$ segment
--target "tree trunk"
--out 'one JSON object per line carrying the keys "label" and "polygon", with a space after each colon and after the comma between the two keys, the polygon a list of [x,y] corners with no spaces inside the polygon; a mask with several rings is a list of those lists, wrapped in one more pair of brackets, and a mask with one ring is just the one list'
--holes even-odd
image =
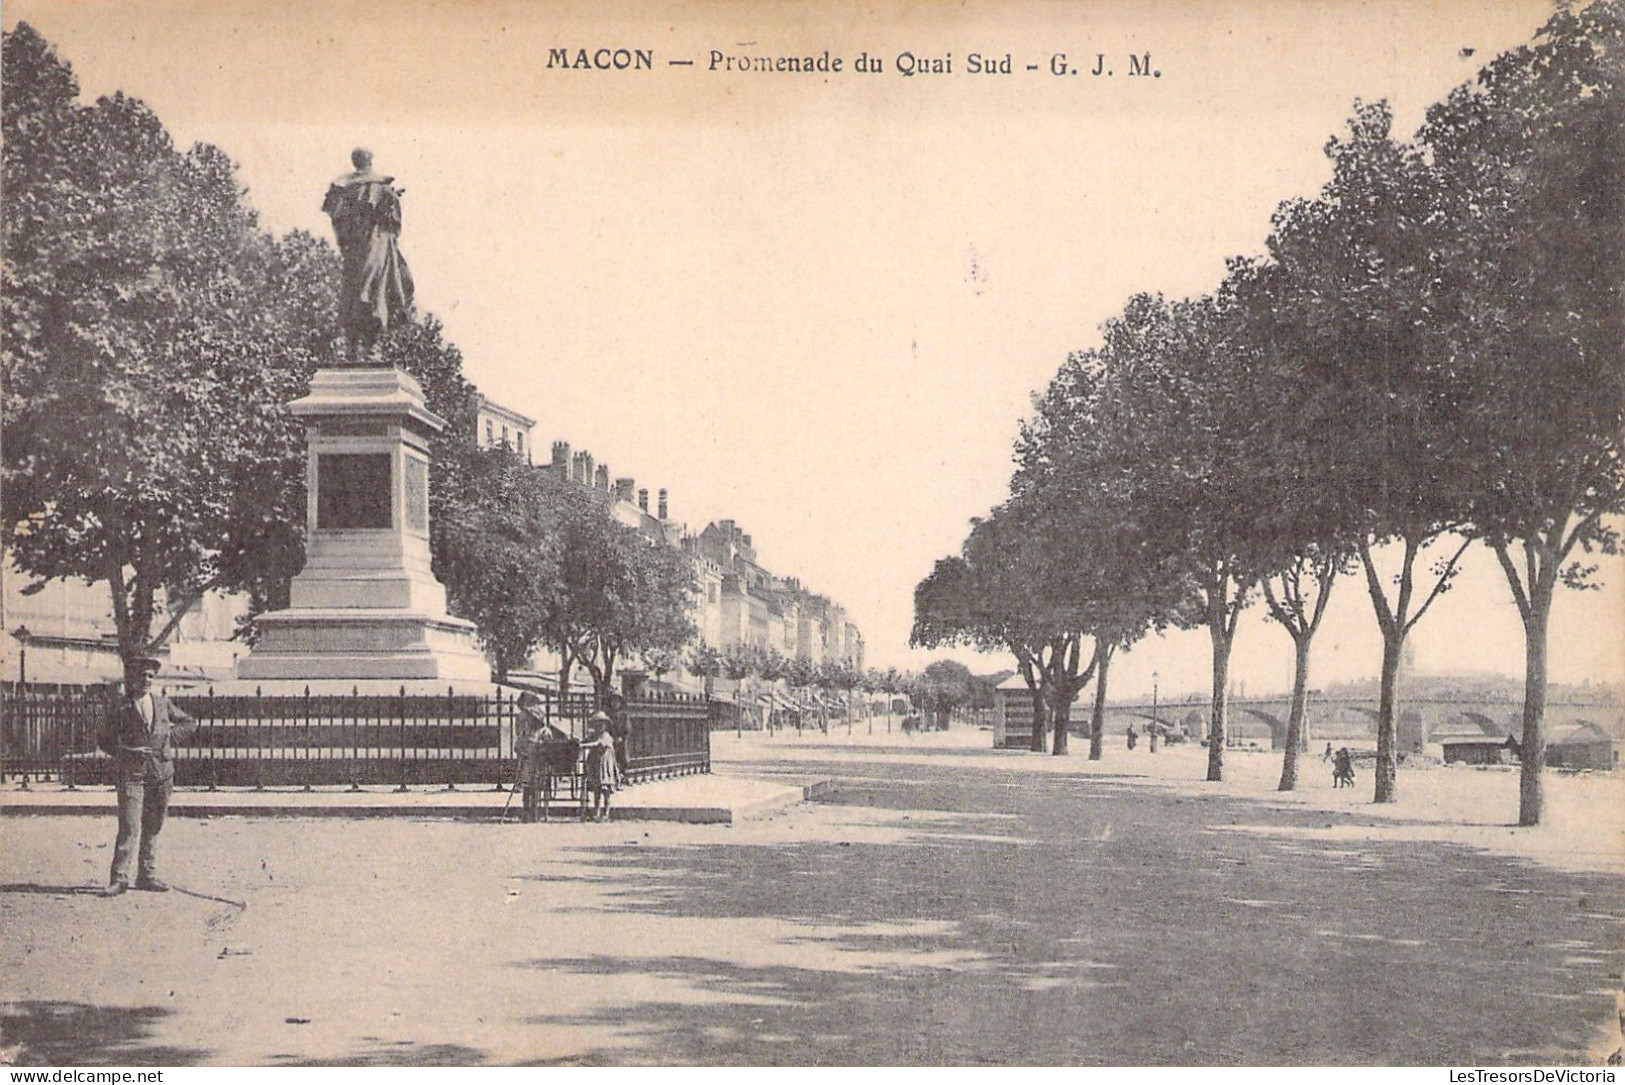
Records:
{"label": "tree trunk", "polygon": [[152,642],[152,626],[155,610],[155,590],[153,581],[138,568],[129,585],[130,598],[129,615],[132,658],[139,659],[148,655],[156,647]]}
{"label": "tree trunk", "polygon": [[1096,761],[1101,760],[1103,755],[1105,702],[1106,704],[1108,670],[1111,653],[1107,651],[1100,654],[1096,678],[1096,689],[1091,719],[1089,760]]}
{"label": "tree trunk", "polygon": [[106,580],[110,589],[122,671],[125,681],[129,681],[130,677],[136,670],[136,662],[139,656],[131,629],[131,621],[122,560],[109,555],[104,562]]}
{"label": "tree trunk", "polygon": [[1071,706],[1075,698],[1075,692],[1056,686],[1055,693],[1056,706],[1051,723],[1053,728],[1052,755],[1063,756],[1068,754],[1068,738]]}
{"label": "tree trunk", "polygon": [[1377,728],[1377,755],[1374,770],[1374,803],[1394,803],[1397,798],[1397,742],[1396,723],[1398,688],[1398,675],[1405,637],[1402,627],[1396,626],[1393,630],[1383,629],[1384,644],[1382,660]]}
{"label": "tree trunk", "polygon": [[1034,694],[1032,733],[1030,741],[1030,752],[1044,753],[1045,743],[1048,689],[1046,684],[1041,682]]}
{"label": "tree trunk", "polygon": [[1303,742],[1310,655],[1311,633],[1294,633],[1295,651],[1295,670],[1293,690],[1285,742],[1282,771],[1278,787],[1279,791],[1291,791],[1295,789],[1298,777],[1299,755]]}
{"label": "tree trunk", "polygon": [[1522,717],[1519,826],[1536,826],[1542,821],[1544,803],[1542,771],[1545,757],[1544,715],[1547,695],[1547,633],[1554,586],[1551,575],[1541,575],[1529,594],[1530,614],[1526,622],[1526,676]]}
{"label": "tree trunk", "polygon": [[1207,780],[1211,782],[1222,781],[1226,730],[1228,669],[1232,640],[1217,621],[1210,621],[1209,628],[1212,651],[1212,697],[1209,732]]}

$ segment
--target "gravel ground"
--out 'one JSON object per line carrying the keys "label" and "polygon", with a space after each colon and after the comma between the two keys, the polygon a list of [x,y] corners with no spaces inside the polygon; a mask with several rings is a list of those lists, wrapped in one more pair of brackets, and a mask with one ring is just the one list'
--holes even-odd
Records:
{"label": "gravel ground", "polygon": [[518,826],[444,821],[173,820],[163,835],[163,874],[186,892],[101,899],[84,891],[105,877],[113,819],[6,817],[0,829],[0,1061],[50,1065],[211,1064],[1453,1064],[1597,1062],[1620,1043],[1614,1008],[1625,958],[1620,777],[1553,777],[1551,827],[1510,830],[1517,783],[1509,773],[1405,770],[1398,807],[1371,807],[1368,787],[1333,792],[1312,763],[1304,790],[1286,797],[1272,792],[1275,756],[1237,754],[1227,784],[1200,783],[1200,750],[1110,751],[1104,763],[985,750],[986,735],[836,735],[716,738],[723,771],[839,778],[829,799],[731,827],[640,824]]}

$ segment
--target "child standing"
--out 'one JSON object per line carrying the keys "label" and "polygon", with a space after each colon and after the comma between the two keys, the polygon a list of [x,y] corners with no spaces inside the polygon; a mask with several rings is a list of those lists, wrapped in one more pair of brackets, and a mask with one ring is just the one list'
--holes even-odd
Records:
{"label": "child standing", "polygon": [[621,776],[616,753],[616,741],[610,730],[611,720],[607,714],[599,711],[588,721],[589,739],[581,746],[586,755],[584,782],[586,793],[592,798],[592,817],[602,822],[608,818],[612,794],[620,784]]}

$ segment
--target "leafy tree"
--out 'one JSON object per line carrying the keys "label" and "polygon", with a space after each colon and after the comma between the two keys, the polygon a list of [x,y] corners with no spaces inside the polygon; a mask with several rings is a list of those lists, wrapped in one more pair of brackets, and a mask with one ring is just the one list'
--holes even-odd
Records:
{"label": "leafy tree", "polygon": [[1618,532],[1608,519],[1625,511],[1621,435],[1625,428],[1625,104],[1621,97],[1625,60],[1625,7],[1608,1],[1558,11],[1530,44],[1502,55],[1430,111],[1421,136],[1452,205],[1453,233],[1443,253],[1454,270],[1449,283],[1466,298],[1454,345],[1469,374],[1464,386],[1473,398],[1475,459],[1490,468],[1472,500],[1471,528],[1493,551],[1516,601],[1526,638],[1519,824],[1541,821],[1548,631],[1557,586],[1594,587],[1596,567],[1575,554],[1618,554]]}
{"label": "leafy tree", "polygon": [[[865,693],[864,706],[864,716],[870,716],[874,715],[874,694],[884,691],[886,687],[886,677],[884,672],[874,667],[861,669],[859,687]],[[888,698],[887,716],[890,714]]]}
{"label": "leafy tree", "polygon": [[[1071,355],[1036,402],[1034,415],[1023,423],[1012,490],[1040,513],[1031,531],[1049,560],[1040,578],[1030,585],[1051,602],[1053,618],[1071,629],[1076,645],[1089,638],[1092,658],[1074,689],[1094,677],[1096,694],[1091,726],[1090,759],[1102,757],[1108,666],[1116,651],[1181,617],[1185,588],[1178,565],[1146,532],[1139,501],[1123,481],[1132,477],[1124,458],[1136,434],[1125,423],[1131,398],[1124,395],[1125,384],[1112,378],[1103,356],[1092,351]],[[1065,750],[1065,727],[1056,726],[1056,753]],[[1059,721],[1071,704],[1051,697]],[[1052,689],[1064,692],[1067,686],[1051,682]]]}
{"label": "leafy tree", "polygon": [[1014,525],[1014,516],[996,511],[991,517],[974,520],[961,556],[938,560],[931,574],[915,588],[915,617],[910,639],[911,646],[930,648],[964,643],[985,651],[1009,650],[1016,658],[1017,667],[1033,696],[1031,750],[1042,753],[1050,716],[1049,686],[1053,648],[1052,630],[1041,623],[1039,615],[1042,603],[1034,590],[1043,555],[1032,539],[1024,539]]}
{"label": "leafy tree", "polygon": [[1333,586],[1352,562],[1355,540],[1340,506],[1341,480],[1336,471],[1338,456],[1328,445],[1337,430],[1330,417],[1338,402],[1305,363],[1311,349],[1282,296],[1291,293],[1278,264],[1233,259],[1225,287],[1236,315],[1229,347],[1238,367],[1237,376],[1258,416],[1269,421],[1250,434],[1253,502],[1249,506],[1260,586],[1270,619],[1285,629],[1294,644],[1294,675],[1279,790],[1296,789],[1299,755],[1303,747],[1312,644],[1327,609]]}
{"label": "leafy tree", "polygon": [[[849,695],[858,684],[858,670],[846,660],[834,659],[825,659],[816,665],[814,683],[820,689],[826,691],[840,690]],[[850,696],[846,696],[844,710],[850,719]]]}
{"label": "leafy tree", "polygon": [[437,558],[448,593],[449,610],[475,622],[480,640],[491,659],[497,680],[505,682],[510,671],[525,665],[545,639],[551,617],[564,604],[558,566],[558,535],[548,491],[539,474],[506,450],[494,448],[454,460],[465,487],[447,501],[435,526],[440,542]]}
{"label": "leafy tree", "polygon": [[994,522],[1004,516],[1007,530],[1016,537],[1014,545],[1005,547],[1005,554],[1026,554],[1016,564],[1032,572],[1023,589],[1029,634],[1033,638],[1032,657],[1038,673],[1052,730],[1052,754],[1067,754],[1072,704],[1098,670],[1100,659],[1094,640],[1094,616],[1090,611],[1090,569],[1072,563],[1080,556],[1075,537],[1069,533],[1064,511],[1037,488],[1023,488],[1018,478],[1011,498],[994,513]]}
{"label": "leafy tree", "polygon": [[679,650],[695,635],[687,604],[695,586],[692,561],[684,552],[652,542],[639,532],[612,519],[598,493],[560,481],[550,475],[539,474],[556,515],[561,596],[546,625],[544,640],[560,657],[560,689],[567,688],[575,664],[586,667],[601,701],[613,688],[614,668],[626,655],[652,649]]}
{"label": "leafy tree", "polygon": [[178,152],[158,118],[142,103],[118,93],[83,107],[72,72],[26,22],[4,37],[2,282],[0,316],[3,320],[5,541],[18,567],[37,582],[68,577],[109,586],[121,656],[127,663],[161,645],[193,602],[210,590],[264,590],[268,579],[295,569],[302,499],[302,431],[286,410],[326,352],[335,262],[305,235],[276,240],[260,230],[225,153],[204,143]]}
{"label": "leafy tree", "polygon": [[907,678],[896,666],[887,668],[884,674],[881,688],[889,694],[900,694],[905,692],[907,687]]}
{"label": "leafy tree", "polygon": [[799,656],[786,661],[784,677],[791,688],[804,690],[816,684],[817,668],[809,658]]}
{"label": "leafy tree", "polygon": [[663,646],[644,649],[640,653],[644,666],[654,677],[657,682],[663,680],[664,676],[677,670],[682,662],[680,648]]}
{"label": "leafy tree", "polygon": [[[1334,517],[1356,546],[1383,643],[1374,800],[1391,803],[1396,797],[1398,675],[1405,639],[1453,579],[1469,541],[1448,544],[1429,570],[1419,568],[1438,542],[1466,524],[1480,467],[1468,440],[1472,413],[1450,329],[1463,326],[1462,300],[1439,269],[1452,209],[1448,190],[1420,147],[1391,139],[1391,114],[1385,103],[1357,103],[1348,136],[1328,143],[1334,174],[1317,199],[1291,201],[1278,210],[1268,248],[1290,289],[1283,299],[1302,331],[1303,357],[1324,388],[1326,447],[1344,502]],[[1391,580],[1380,573],[1377,550],[1390,542],[1399,549],[1399,569]]]}
{"label": "leafy tree", "polygon": [[723,654],[711,645],[700,643],[693,646],[685,660],[685,665],[689,674],[703,680],[706,697],[710,697],[713,693],[714,680],[723,674]]}
{"label": "leafy tree", "polygon": [[721,651],[720,659],[721,675],[734,682],[740,699],[740,710],[744,712],[746,699],[751,696],[749,682],[757,673],[759,658],[749,645],[737,642],[726,647]]}
{"label": "leafy tree", "polygon": [[769,683],[775,683],[787,677],[791,662],[776,649],[769,647],[757,648],[756,672]]}
{"label": "leafy tree", "polygon": [[722,674],[734,682],[744,682],[757,674],[759,658],[749,645],[742,643],[734,643],[724,648],[721,654]]}
{"label": "leafy tree", "polygon": [[1226,297],[1200,297],[1175,303],[1143,294],[1130,299],[1121,316],[1106,323],[1102,357],[1117,388],[1111,402],[1119,417],[1114,431],[1124,473],[1123,501],[1141,519],[1141,535],[1186,597],[1175,612],[1182,623],[1196,620],[1205,627],[1212,647],[1212,708],[1207,729],[1207,780],[1223,780],[1230,660],[1237,627],[1263,573],[1258,547],[1253,430],[1262,425],[1229,349],[1237,318]]}
{"label": "leafy tree", "polygon": [[938,660],[927,665],[921,677],[919,693],[921,707],[935,717],[939,727],[946,728],[954,710],[970,703],[975,694],[974,681],[968,669],[964,665],[952,660]]}

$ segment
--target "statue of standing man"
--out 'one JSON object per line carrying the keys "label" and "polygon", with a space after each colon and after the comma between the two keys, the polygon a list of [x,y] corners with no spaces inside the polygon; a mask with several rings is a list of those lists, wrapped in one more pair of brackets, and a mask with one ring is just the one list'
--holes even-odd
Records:
{"label": "statue of standing man", "polygon": [[400,198],[404,190],[393,187],[394,178],[373,173],[371,152],[358,148],[351,153],[354,171],[338,178],[329,186],[322,209],[331,219],[344,266],[339,301],[339,321],[346,340],[346,361],[373,364],[378,338],[411,310],[414,290],[412,277],[397,245],[402,221]]}

